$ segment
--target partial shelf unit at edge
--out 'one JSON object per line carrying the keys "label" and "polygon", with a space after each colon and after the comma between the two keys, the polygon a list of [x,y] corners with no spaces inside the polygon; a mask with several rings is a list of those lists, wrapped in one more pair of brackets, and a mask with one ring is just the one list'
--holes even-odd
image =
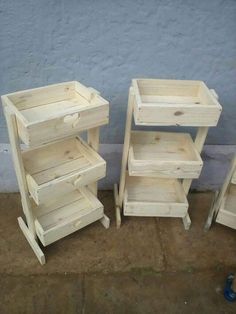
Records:
{"label": "partial shelf unit at edge", "polygon": [[219,210],[216,217],[216,222],[227,226],[231,228],[236,229],[236,155],[233,160],[231,165],[233,173],[230,179],[228,185],[227,182],[227,177],[226,180],[227,187],[225,192],[222,196],[222,200],[219,205],[220,205]]}
{"label": "partial shelf unit at edge", "polygon": [[[45,257],[38,243],[38,238],[44,247],[98,220],[107,228],[109,227],[109,218],[105,215],[103,206],[97,198],[97,181],[106,175],[106,163],[97,152],[99,145],[99,127],[108,123],[109,113],[109,104],[95,89],[86,87],[78,82],[72,81],[14,93],[2,96],[2,101],[6,118],[14,163],[24,211],[26,222],[20,217],[18,219],[19,225],[41,264],[45,264]],[[78,132],[87,131],[87,143],[79,137]],[[28,147],[24,150],[21,149],[20,140]]]}
{"label": "partial shelf unit at edge", "polygon": [[[203,164],[200,154],[208,131],[208,127],[217,125],[222,110],[214,91],[210,91],[202,81],[187,81],[144,79],[134,79],[130,88],[128,104],[125,136],[123,152],[119,192],[115,185],[115,193],[117,228],[121,222],[121,209],[123,205],[123,215],[134,216],[171,217],[181,217],[187,230],[191,223],[188,213],[188,203],[186,199],[192,180],[199,177]],[[136,125],[149,126],[185,126],[198,127],[197,134],[194,142],[189,134],[183,133],[148,131],[132,131],[132,116]]]}

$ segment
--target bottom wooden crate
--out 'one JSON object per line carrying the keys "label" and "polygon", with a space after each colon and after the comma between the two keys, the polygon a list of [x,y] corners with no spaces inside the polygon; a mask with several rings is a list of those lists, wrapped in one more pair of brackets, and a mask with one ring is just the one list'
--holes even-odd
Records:
{"label": "bottom wooden crate", "polygon": [[129,176],[127,173],[126,182],[125,192],[124,199],[124,215],[131,216],[145,216],[168,217],[183,217],[186,215],[188,208],[188,203],[181,183],[176,179],[151,178],[149,177],[139,177]]}
{"label": "bottom wooden crate", "polygon": [[236,185],[232,184],[231,184],[224,198],[220,209],[217,215],[216,221],[221,224],[225,225],[231,228],[236,229]]}
{"label": "bottom wooden crate", "polygon": [[103,205],[100,202],[87,188],[83,187],[78,190],[75,190],[67,194],[60,198],[55,199],[41,206],[33,205],[33,210],[36,218],[35,221],[35,226],[37,235],[44,246],[46,246],[70,234],[103,217],[104,213]]}

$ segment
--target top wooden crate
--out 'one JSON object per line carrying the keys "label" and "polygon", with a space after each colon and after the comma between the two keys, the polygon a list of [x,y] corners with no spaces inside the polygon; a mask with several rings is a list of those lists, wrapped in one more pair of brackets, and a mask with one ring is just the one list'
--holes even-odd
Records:
{"label": "top wooden crate", "polygon": [[19,136],[24,143],[29,146],[36,146],[66,137],[74,135],[81,131],[96,127],[108,123],[109,109],[109,103],[100,96],[98,92],[91,88],[88,88],[76,81],[72,81],[24,91],[9,94],[2,96],[3,105],[8,105],[16,115]]}
{"label": "top wooden crate", "polygon": [[134,90],[135,97],[134,112],[134,117],[136,125],[159,125],[168,126],[172,125],[183,126],[216,126],[221,113],[222,107],[207,87],[204,82],[200,81],[168,80],[150,79],[134,79],[132,83]]}

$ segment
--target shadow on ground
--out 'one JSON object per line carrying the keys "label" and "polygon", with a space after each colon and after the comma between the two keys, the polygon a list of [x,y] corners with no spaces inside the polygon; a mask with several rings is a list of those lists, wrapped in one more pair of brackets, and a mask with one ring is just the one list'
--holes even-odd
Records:
{"label": "shadow on ground", "polygon": [[16,219],[21,213],[20,198],[18,194],[0,194],[0,266],[1,272],[0,313],[126,313],[236,313],[236,304],[228,304],[221,295],[225,277],[228,272],[236,270],[236,247],[235,243],[236,232],[226,227],[216,224],[206,234],[203,229],[208,212],[212,197],[212,193],[195,193],[190,196],[190,213],[192,224],[190,231],[185,231],[181,220],[168,218],[136,218],[126,217],[123,221],[120,231],[115,228],[113,196],[111,191],[102,191],[99,196],[105,207],[105,211],[112,221],[110,229],[106,230],[97,222],[43,249],[46,255],[47,265],[40,265],[18,227]]}

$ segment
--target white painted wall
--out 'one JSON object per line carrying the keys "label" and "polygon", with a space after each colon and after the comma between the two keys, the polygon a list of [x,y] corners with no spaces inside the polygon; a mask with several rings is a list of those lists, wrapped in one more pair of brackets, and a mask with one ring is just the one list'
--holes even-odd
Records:
{"label": "white painted wall", "polygon": [[[227,165],[224,158],[228,159],[233,147],[227,145],[236,145],[236,22],[236,0],[175,0],[127,0],[123,1],[109,0],[68,0],[43,0],[39,1],[23,0],[19,1],[9,0],[0,0],[0,95],[7,93],[64,81],[77,80],[100,91],[111,103],[109,126],[102,127],[102,152],[108,161],[108,177],[101,183],[101,187],[111,187],[112,183],[118,179],[120,169],[119,164],[123,138],[129,85],[133,77],[148,77],[204,80],[210,88],[214,88],[219,95],[223,111],[218,127],[210,129],[204,155],[206,164],[200,180],[194,182],[194,187],[202,189],[215,188],[221,181]],[[4,118],[0,108],[0,141],[1,145],[0,162],[0,191],[13,191],[17,189],[14,174],[8,152],[4,152],[4,145],[9,142]]]}

